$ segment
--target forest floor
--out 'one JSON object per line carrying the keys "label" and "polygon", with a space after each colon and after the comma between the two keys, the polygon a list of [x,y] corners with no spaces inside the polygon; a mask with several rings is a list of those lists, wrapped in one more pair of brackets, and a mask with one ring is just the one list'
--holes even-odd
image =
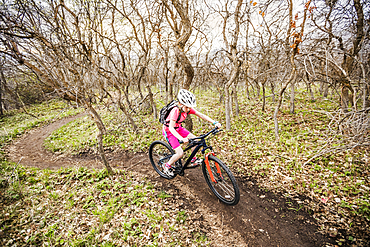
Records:
{"label": "forest floor", "polygon": [[[300,207],[282,195],[273,193],[260,188],[251,177],[236,177],[241,193],[240,203],[235,206],[228,206],[218,201],[206,184],[200,169],[189,170],[183,177],[178,176],[172,180],[163,179],[152,169],[147,153],[130,153],[123,150],[111,152],[106,150],[107,158],[113,168],[131,171],[139,177],[145,178],[175,199],[169,203],[179,204],[188,211],[192,212],[192,222],[196,221],[213,246],[333,246],[335,242],[333,238],[323,235],[319,232],[317,223],[310,214],[303,210],[295,210]],[[84,153],[72,156],[58,155],[45,150],[43,146],[43,140],[55,130],[82,115],[65,118],[38,129],[32,130],[7,147],[8,157],[14,162],[20,161],[22,165],[46,169],[58,169],[62,167],[70,167],[81,166],[89,168],[104,168],[98,156],[91,153]]]}

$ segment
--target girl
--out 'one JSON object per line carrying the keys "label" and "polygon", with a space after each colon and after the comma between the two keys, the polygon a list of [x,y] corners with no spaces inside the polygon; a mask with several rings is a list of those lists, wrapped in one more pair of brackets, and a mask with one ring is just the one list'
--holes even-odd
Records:
{"label": "girl", "polygon": [[[172,169],[172,165],[178,160],[183,157],[184,152],[180,145],[179,140],[183,141],[185,143],[189,142],[189,139],[197,137],[181,126],[181,123],[184,121],[188,114],[193,114],[199,117],[204,120],[214,124],[217,128],[221,128],[221,124],[213,120],[209,117],[199,112],[193,108],[196,104],[195,96],[187,90],[181,89],[178,94],[177,98],[178,100],[177,107],[174,107],[169,114],[166,120],[167,124],[163,125],[163,134],[174,150],[175,154],[171,158],[166,164],[163,164],[163,168],[164,172],[169,176],[174,176]],[[191,162],[194,167],[198,165],[203,161],[194,157]],[[178,120],[179,114],[181,114],[179,121]]]}

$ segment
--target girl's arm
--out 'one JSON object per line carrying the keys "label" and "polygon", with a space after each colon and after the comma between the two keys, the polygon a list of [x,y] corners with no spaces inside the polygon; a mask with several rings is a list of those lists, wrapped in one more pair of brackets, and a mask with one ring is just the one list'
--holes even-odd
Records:
{"label": "girl's arm", "polygon": [[195,111],[194,115],[198,116],[200,118],[213,124],[217,127],[220,128],[221,126],[221,124],[214,120],[209,117],[208,116],[201,113],[196,110],[193,111]]}

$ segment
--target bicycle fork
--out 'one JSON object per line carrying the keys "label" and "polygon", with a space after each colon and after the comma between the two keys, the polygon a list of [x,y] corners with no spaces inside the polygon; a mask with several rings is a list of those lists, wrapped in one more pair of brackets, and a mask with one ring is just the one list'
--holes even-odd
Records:
{"label": "bicycle fork", "polygon": [[[210,152],[205,155],[205,161],[206,167],[210,176],[211,180],[215,183],[217,183],[217,182],[213,175],[209,162],[209,156],[211,153],[214,157],[215,156],[214,152]],[[216,161],[215,164],[216,166],[217,172],[222,179],[223,179],[219,165]]]}

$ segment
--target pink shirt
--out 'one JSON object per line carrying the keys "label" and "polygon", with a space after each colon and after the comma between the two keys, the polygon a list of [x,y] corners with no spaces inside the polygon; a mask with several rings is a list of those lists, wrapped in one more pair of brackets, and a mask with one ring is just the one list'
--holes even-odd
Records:
{"label": "pink shirt", "polygon": [[[166,121],[168,121],[172,120],[176,122],[178,118],[179,114],[179,109],[178,107],[174,107],[171,111],[167,118],[166,117]],[[190,114],[195,114],[195,109],[191,108],[189,112],[188,113],[184,112],[181,113],[181,117],[180,118],[179,123],[175,123],[175,125],[174,127],[176,128],[181,126],[181,122],[183,122],[189,113]],[[168,127],[164,125],[164,130],[168,132],[169,132],[169,127]]]}

